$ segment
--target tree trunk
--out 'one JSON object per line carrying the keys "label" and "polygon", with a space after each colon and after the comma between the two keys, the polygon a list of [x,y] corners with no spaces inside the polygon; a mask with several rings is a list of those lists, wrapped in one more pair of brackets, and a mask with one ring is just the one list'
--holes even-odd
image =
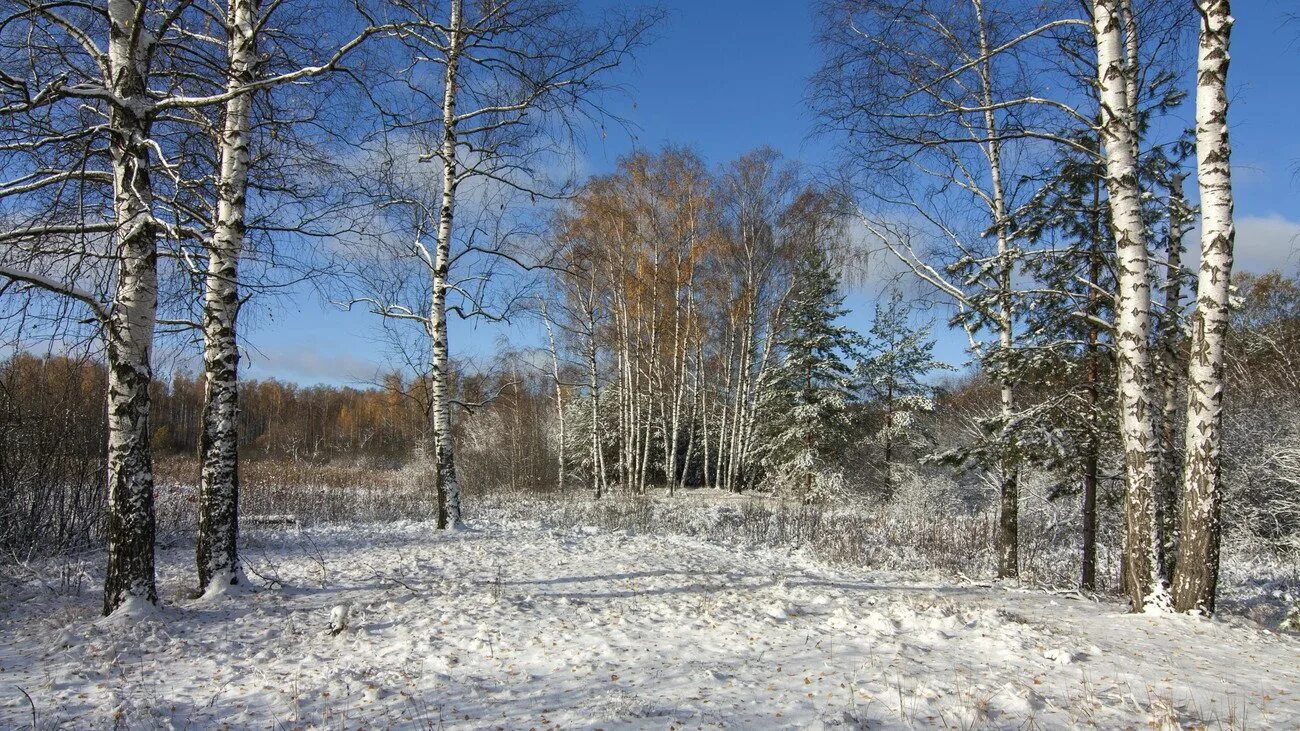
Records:
{"label": "tree trunk", "polygon": [[542,318],[547,334],[549,347],[552,360],[552,374],[556,391],[555,396],[559,437],[557,464],[557,490],[563,492],[565,487],[567,434],[562,389],[561,375],[557,348],[552,325],[543,299],[542,306]]}
{"label": "tree trunk", "polygon": [[884,481],[883,500],[887,502],[892,500],[894,487],[893,474],[893,438],[894,416],[895,407],[893,382],[892,376],[886,392],[885,402],[886,406],[883,453],[884,467]]}
{"label": "tree trunk", "polygon": [[[1000,134],[995,116],[990,48],[982,1],[973,2],[978,15],[979,46],[981,57],[979,71],[986,138],[985,152],[989,166],[992,190],[991,213],[996,234],[999,269],[997,276],[999,285],[998,308],[999,350],[1002,356],[1002,368],[1008,367],[1014,347],[1014,305],[1011,295],[1014,262],[1011,256],[1002,170]],[[995,540],[998,559],[997,574],[999,578],[1018,578],[1019,545],[1018,540],[1018,463],[1009,455],[1002,459],[999,490],[1000,506],[997,536]],[[1003,375],[999,377],[1003,448],[1008,449],[1012,437],[1007,431],[1015,409],[1014,391]]]}
{"label": "tree trunk", "polygon": [[[1099,298],[1098,287],[1101,276],[1102,260],[1100,248],[1101,227],[1097,211],[1100,205],[1100,180],[1094,186],[1092,233],[1092,248],[1089,254],[1089,287],[1087,311],[1089,318],[1085,356],[1086,367],[1087,401],[1091,419],[1098,413],[1100,392],[1099,329],[1096,323],[1099,316]],[[1096,588],[1097,497],[1100,443],[1099,428],[1095,427],[1088,433],[1083,477],[1081,589],[1092,591]]]}
{"label": "tree trunk", "polygon": [[[252,94],[241,94],[226,102],[221,142],[216,219],[205,278],[203,319],[205,394],[204,418],[201,445],[202,472],[200,485],[197,566],[200,591],[206,590],[215,583],[237,584],[239,580],[237,545],[239,484],[237,439],[238,393],[237,313],[239,308],[238,265],[244,239]],[[226,86],[230,90],[252,83],[257,56],[255,40],[256,4],[253,0],[232,0],[228,18],[230,75]]]}
{"label": "tree trunk", "polygon": [[596,334],[595,276],[593,272],[587,312],[588,318],[588,369],[591,404],[590,423],[590,440],[592,479],[592,489],[595,499],[601,498],[604,491],[606,477],[603,459],[603,451],[600,444],[598,357]]}
{"label": "tree trunk", "polygon": [[1174,604],[1179,611],[1214,612],[1219,568],[1220,524],[1220,450],[1225,340],[1229,323],[1229,294],[1233,262],[1234,230],[1226,81],[1229,67],[1229,45],[1232,22],[1229,0],[1198,0],[1201,22],[1198,61],[1197,112],[1197,159],[1202,214],[1201,261],[1198,275],[1197,306],[1193,321],[1188,374],[1188,402],[1185,447],[1186,459],[1182,505],[1180,551],[1174,586]]}
{"label": "tree trunk", "polygon": [[437,525],[440,529],[460,527],[462,523],[459,485],[455,465],[452,439],[446,299],[450,261],[450,245],[458,180],[456,125],[456,102],[458,87],[458,67],[463,47],[462,16],[463,0],[452,0],[442,111],[443,137],[440,156],[442,167],[442,190],[433,273],[430,328],[432,340],[431,377],[431,419],[434,442],[435,481],[438,503]]}
{"label": "tree trunk", "polygon": [[1104,143],[1112,221],[1116,239],[1116,265],[1119,285],[1116,300],[1116,341],[1120,413],[1126,480],[1125,513],[1125,573],[1122,583],[1135,612],[1149,606],[1162,608],[1168,605],[1168,593],[1159,575],[1159,548],[1155,510],[1158,452],[1154,423],[1153,383],[1149,342],[1151,295],[1133,119],[1134,109],[1127,90],[1127,74],[1134,70],[1126,68],[1118,0],[1095,0],[1094,13],[1101,106],[1101,135]]}
{"label": "tree trunk", "polygon": [[1176,548],[1178,495],[1181,478],[1176,440],[1179,373],[1180,367],[1180,329],[1182,317],[1181,295],[1182,273],[1181,259],[1183,215],[1184,205],[1182,199],[1183,176],[1177,173],[1171,181],[1168,217],[1169,230],[1166,245],[1166,276],[1163,289],[1164,298],[1159,337],[1163,394],[1160,430],[1161,471],[1158,501],[1162,546],[1162,578],[1172,582],[1173,562]]}
{"label": "tree trunk", "polygon": [[114,208],[119,262],[118,281],[107,324],[108,394],[108,561],[104,591],[103,613],[109,614],[124,603],[142,600],[153,605],[157,600],[154,564],[155,524],[149,418],[152,343],[157,309],[156,225],[152,215],[153,193],[150,180],[149,121],[138,109],[147,108],[144,52],[135,32],[135,4],[110,2],[109,70],[114,93],[127,103],[113,105],[110,114],[110,141],[114,181]]}

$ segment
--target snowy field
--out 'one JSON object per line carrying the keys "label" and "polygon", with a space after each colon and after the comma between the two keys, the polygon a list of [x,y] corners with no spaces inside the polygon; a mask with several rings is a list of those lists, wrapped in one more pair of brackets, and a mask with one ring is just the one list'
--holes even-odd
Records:
{"label": "snowy field", "polygon": [[[826,566],[799,552],[734,549],[692,538],[636,536],[585,529],[555,532],[524,524],[483,526],[442,537],[424,523],[254,531],[246,551],[255,583],[270,584],[249,594],[186,599],[192,556],[187,545],[165,550],[159,556],[165,608],[148,617],[98,619],[99,595],[89,586],[79,595],[63,595],[38,581],[6,589],[0,604],[0,728],[78,728],[727,728],[912,727],[974,728],[1145,727],[1300,728],[1300,642],[1234,619],[1137,616],[1079,597]],[[346,630],[330,635],[330,612],[341,603],[350,607]]]}

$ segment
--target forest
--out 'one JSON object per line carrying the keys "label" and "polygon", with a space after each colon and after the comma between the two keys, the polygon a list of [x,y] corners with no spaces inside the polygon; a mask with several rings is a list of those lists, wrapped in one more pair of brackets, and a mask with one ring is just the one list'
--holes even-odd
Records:
{"label": "forest", "polygon": [[[324,695],[277,702],[266,689],[180,711],[147,694],[158,663],[92,701],[75,700],[55,661],[15,644],[17,695],[0,710],[35,727],[71,725],[111,707],[125,725],[264,725],[284,711],[306,726],[465,727],[568,725],[795,727],[1074,725],[1244,728],[1247,712],[1269,725],[1300,721],[1300,675],[1300,271],[1242,266],[1234,149],[1236,76],[1228,77],[1235,20],[1228,0],[819,0],[799,5],[811,28],[800,114],[821,155],[763,145],[726,157],[706,156],[686,130],[655,145],[637,138],[637,70],[694,9],[582,0],[0,0],[0,590],[0,616],[16,638],[53,607],[80,620],[56,629],[69,667],[121,656],[142,622],[170,622],[176,636],[143,640],[142,656],[195,659],[183,644],[247,610],[262,619],[263,661],[235,674],[285,672],[291,639],[268,626],[310,612],[329,616],[310,653],[357,668],[371,661],[358,642],[406,619],[389,649],[423,653],[404,627],[428,627],[459,655],[402,656],[432,669],[416,679],[377,663],[343,681],[311,676]],[[561,654],[577,673],[644,678],[639,691],[589,689],[568,702],[540,664],[522,687],[507,668],[551,661],[515,647],[554,641],[515,615],[573,600],[597,627],[626,611],[713,617],[719,604],[693,592],[714,581],[740,638],[748,611],[807,685],[826,658],[797,660],[796,625],[811,621],[827,637],[871,635],[852,662],[867,669],[880,642],[895,647],[894,681],[849,681],[847,701],[773,683],[771,704],[712,712],[651,689],[717,635],[674,634],[663,652],[635,661],[656,635],[580,634]],[[246,364],[271,342],[254,315],[293,322],[306,309],[341,328],[363,315],[379,368],[346,384],[248,375]],[[1126,671],[1120,654],[1142,652],[1126,613],[1140,617],[1154,652],[1241,652],[1257,631],[1270,648],[1252,688],[1210,670],[1153,692],[1150,667]],[[965,664],[930,668],[919,658],[957,646],[982,668],[981,627],[1019,661],[1074,667],[1040,692],[1019,686],[1038,666],[999,669],[1016,703],[964,682]],[[862,571],[908,572],[952,589],[952,599],[911,593],[906,579],[886,578],[888,610],[861,604],[853,588]],[[1039,595],[1078,603],[1089,619],[1059,632],[1089,649],[1059,648],[1047,627],[1064,620]],[[750,664],[719,651],[704,684],[744,687]],[[1281,4],[1243,16],[1300,37],[1300,20]],[[460,344],[462,324],[502,334],[486,357]],[[559,594],[565,562],[603,584],[591,593]],[[1085,664],[1100,654],[1126,681],[1095,691]],[[422,602],[462,602],[441,619],[394,597],[406,592]],[[601,164],[589,150],[620,134],[635,141]],[[213,692],[188,665],[177,698]],[[1148,696],[1122,709],[1137,682]]]}

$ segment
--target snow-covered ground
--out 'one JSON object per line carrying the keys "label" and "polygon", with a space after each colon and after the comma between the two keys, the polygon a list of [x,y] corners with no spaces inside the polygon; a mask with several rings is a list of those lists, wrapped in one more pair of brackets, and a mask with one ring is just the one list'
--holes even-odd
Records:
{"label": "snow-covered ground", "polygon": [[[148,618],[98,620],[96,591],[64,596],[34,580],[0,597],[0,728],[36,726],[154,728],[583,728],[1050,727],[1300,727],[1300,641],[1233,620],[1123,614],[1119,606],[1068,596],[826,566],[799,552],[735,549],[692,538],[627,535],[587,529],[556,532],[525,524],[493,525],[442,536],[425,523],[254,532],[246,550],[255,582],[272,585],[248,594],[186,599],[192,556],[184,546],[159,553],[165,608]],[[330,634],[331,616],[347,613],[346,629]]]}

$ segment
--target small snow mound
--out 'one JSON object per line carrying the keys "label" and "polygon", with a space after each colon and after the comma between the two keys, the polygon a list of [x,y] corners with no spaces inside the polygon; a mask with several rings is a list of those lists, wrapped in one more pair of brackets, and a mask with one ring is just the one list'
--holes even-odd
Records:
{"label": "small snow mound", "polygon": [[765,615],[769,618],[775,621],[781,621],[791,618],[791,613],[790,608],[784,604],[779,603],[767,605],[763,610]]}
{"label": "small snow mound", "polygon": [[1075,654],[1060,648],[1049,648],[1043,651],[1043,656],[1047,659],[1059,665],[1066,665],[1071,664],[1078,659]]}
{"label": "small snow mound", "polygon": [[242,571],[227,571],[213,576],[199,599],[200,603],[212,603],[220,601],[224,597],[236,596],[250,592],[253,588]]}
{"label": "small snow mound", "polygon": [[63,631],[53,642],[54,649],[61,649],[74,647],[80,645],[82,641],[81,637],[68,628]]}
{"label": "small snow mound", "polygon": [[330,614],[329,630],[331,635],[337,635],[348,627],[350,612],[350,605],[346,604],[339,604],[332,608]]}
{"label": "small snow mound", "polygon": [[932,688],[922,683],[915,686],[912,692],[913,697],[929,701],[937,699],[943,695],[941,691]]}
{"label": "small snow mound", "polygon": [[736,677],[731,674],[723,672],[715,668],[708,668],[701,675],[701,679],[706,682],[726,683]]}
{"label": "small snow mound", "polygon": [[897,634],[898,626],[893,620],[883,614],[876,612],[872,612],[863,619],[862,624],[868,631],[874,634],[884,636],[892,636]]}
{"label": "small snow mound", "polygon": [[157,605],[140,596],[130,596],[111,613],[99,620],[96,624],[100,626],[122,626],[131,624],[156,617],[159,612]]}

